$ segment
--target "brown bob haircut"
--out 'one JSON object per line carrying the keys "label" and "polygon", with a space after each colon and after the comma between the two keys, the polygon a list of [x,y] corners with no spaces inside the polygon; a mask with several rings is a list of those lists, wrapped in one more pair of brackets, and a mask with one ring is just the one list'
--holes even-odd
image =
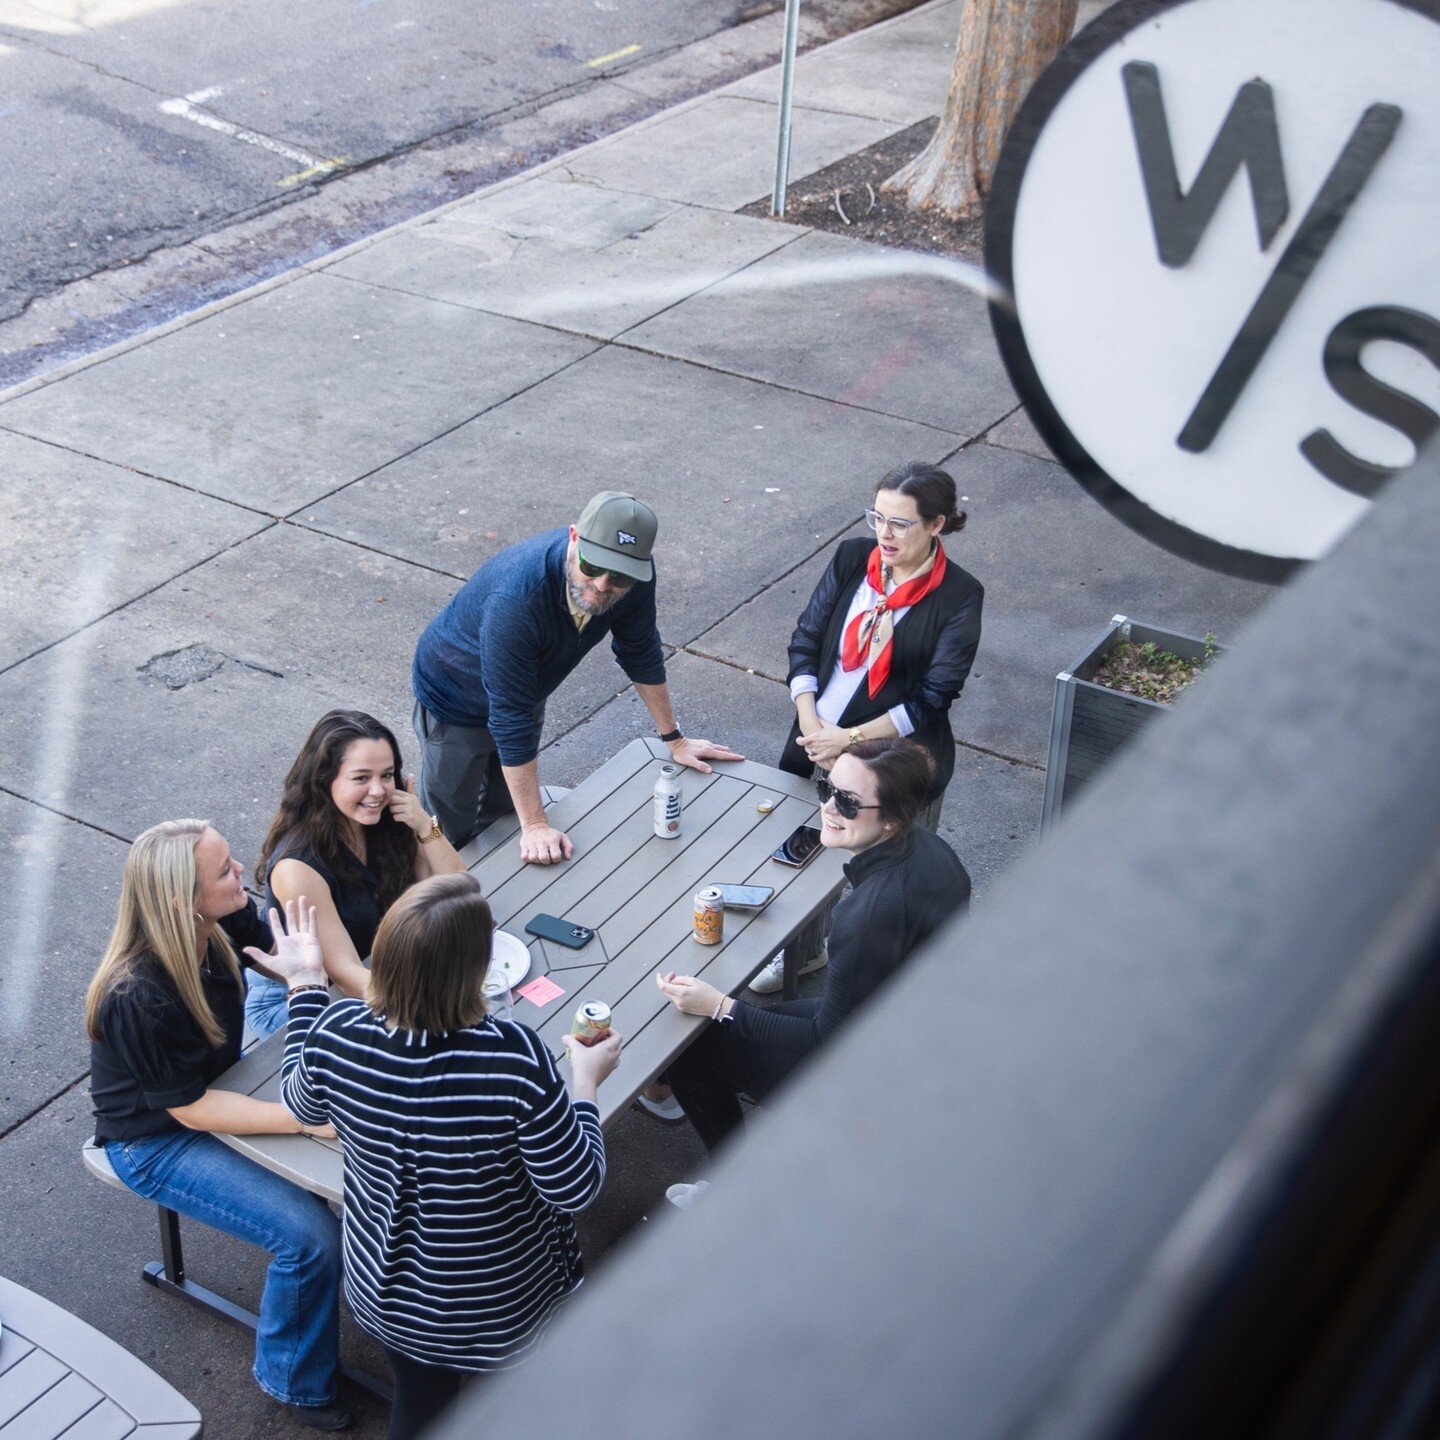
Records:
{"label": "brown bob haircut", "polygon": [[925,810],[934,775],[934,762],[925,747],[910,739],[885,738],[864,740],[849,747],[843,752],[866,766],[875,777],[880,819],[895,823],[901,832],[907,831]]}
{"label": "brown bob haircut", "polygon": [[372,1009],[390,1024],[406,1031],[443,1033],[476,1025],[487,1014],[481,988],[492,957],[493,914],[477,880],[467,872],[430,877],[413,885],[393,905],[382,920],[373,945],[367,999]]}

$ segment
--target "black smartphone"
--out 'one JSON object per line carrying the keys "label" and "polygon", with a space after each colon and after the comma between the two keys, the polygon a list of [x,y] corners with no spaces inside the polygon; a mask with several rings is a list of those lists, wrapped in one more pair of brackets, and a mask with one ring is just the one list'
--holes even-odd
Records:
{"label": "black smartphone", "polygon": [[573,921],[542,913],[533,917],[525,926],[526,933],[554,942],[571,949],[580,949],[590,942],[595,933],[593,929],[577,924]]}
{"label": "black smartphone", "polygon": [[771,858],[781,863],[798,868],[804,866],[814,855],[820,847],[820,832],[815,826],[803,825],[796,828],[791,834],[772,854]]}
{"label": "black smartphone", "polygon": [[722,904],[727,907],[745,909],[761,909],[773,898],[775,891],[773,887],[718,883],[713,887],[721,892]]}

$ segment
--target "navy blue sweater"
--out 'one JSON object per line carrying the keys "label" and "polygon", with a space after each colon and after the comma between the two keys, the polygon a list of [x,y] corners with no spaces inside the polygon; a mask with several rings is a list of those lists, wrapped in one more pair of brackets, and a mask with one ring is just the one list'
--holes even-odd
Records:
{"label": "navy blue sweater", "polygon": [[663,684],[666,674],[657,622],[654,580],[634,585],[607,613],[594,616],[578,633],[566,602],[564,569],[569,527],[563,527],[508,546],[483,565],[426,628],[419,641],[412,666],[412,685],[418,701],[442,723],[490,729],[503,765],[520,766],[534,759],[539,751],[541,706],[588,652],[608,634],[617,660],[632,683]]}

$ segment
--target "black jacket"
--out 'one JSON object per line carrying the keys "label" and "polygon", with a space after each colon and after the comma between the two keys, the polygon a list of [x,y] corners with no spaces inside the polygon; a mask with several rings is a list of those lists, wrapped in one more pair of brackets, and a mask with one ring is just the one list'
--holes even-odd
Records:
{"label": "black jacket", "polygon": [[[910,609],[893,631],[890,675],[878,695],[871,699],[863,680],[840,720],[843,729],[862,724],[904,703],[914,726],[913,738],[928,748],[937,766],[932,800],[948,785],[954,766],[954,743],[947,712],[968,678],[980,639],[983,586],[949,557],[945,575],[939,587]],[[822,694],[839,660],[845,619],[856,588],[864,577],[874,541],[858,538],[841,542],[799,620],[789,646],[789,680],[800,674],[815,674]],[[814,768],[798,742],[799,726],[795,723],[779,763],[782,769],[808,777]]]}
{"label": "black jacket", "polygon": [[775,1049],[760,1077],[767,1080],[788,1072],[793,1059],[810,1053],[846,1022],[949,917],[968,910],[972,883],[964,866],[946,841],[916,825],[904,836],[877,844],[853,857],[843,868],[853,890],[835,905],[828,942],[829,961],[823,997],[793,1000],[767,1009],[741,1001],[734,1009],[734,1031],[738,1040]]}

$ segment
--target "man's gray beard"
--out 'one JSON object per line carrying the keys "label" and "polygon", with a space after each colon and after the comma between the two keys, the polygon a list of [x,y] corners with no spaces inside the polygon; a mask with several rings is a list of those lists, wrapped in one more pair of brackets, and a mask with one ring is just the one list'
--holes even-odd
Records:
{"label": "man's gray beard", "polygon": [[614,590],[599,594],[593,598],[584,591],[576,580],[567,576],[567,585],[570,597],[576,608],[591,616],[598,616],[609,610],[621,597],[621,592]]}

